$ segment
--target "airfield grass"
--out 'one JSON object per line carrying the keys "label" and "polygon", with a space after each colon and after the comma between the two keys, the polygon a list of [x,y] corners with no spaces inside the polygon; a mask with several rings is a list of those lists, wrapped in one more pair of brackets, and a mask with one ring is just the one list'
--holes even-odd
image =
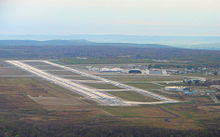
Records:
{"label": "airfield grass", "polygon": [[70,96],[79,97],[81,96],[73,92],[70,92],[70,91],[56,85],[37,78],[0,78],[0,89],[2,94],[6,94],[10,93],[10,91],[14,93],[21,94],[30,95],[34,97],[42,96],[49,97],[49,96],[54,97],[68,97]]}
{"label": "airfield grass", "polygon": [[120,91],[118,92],[114,91],[112,92],[108,92],[108,93],[121,98],[128,101],[133,101],[148,102],[152,102],[157,101],[159,100],[153,99],[153,98],[142,95],[134,91]]}
{"label": "airfield grass", "polygon": [[96,80],[88,77],[77,75],[68,75],[70,76],[67,75],[65,76],[59,76],[66,79],[68,79],[72,80],[70,79],[75,80]]}
{"label": "airfield grass", "polygon": [[[154,105],[145,105],[130,107],[119,107],[101,106],[90,100],[84,99],[79,95],[73,92],[71,92],[56,85],[37,78],[0,78],[0,121],[7,123],[10,121],[17,121],[53,123],[57,122],[65,124],[66,123],[80,125],[89,125],[120,126],[126,125],[133,126],[165,127],[175,129],[197,129],[207,127],[212,123],[217,124],[213,119],[219,118],[220,113],[219,108],[213,106],[207,105],[207,98],[192,98],[193,100],[198,102],[174,104]],[[45,103],[41,104],[30,99],[27,95],[40,99],[39,96],[48,97],[56,97],[57,99],[63,101],[56,104],[56,99],[49,100]],[[76,101],[80,100],[80,103],[64,105],[66,97],[68,104],[70,100]]]}
{"label": "airfield grass", "polygon": [[83,85],[84,85],[95,88],[100,89],[122,89],[122,88],[115,86],[111,84],[107,84],[97,83],[83,83]]}
{"label": "airfield grass", "polygon": [[149,90],[150,89],[160,89],[164,87],[156,84],[155,84],[147,82],[128,82],[130,83],[126,83],[124,84],[128,84],[128,85],[143,89]]}
{"label": "airfield grass", "polygon": [[31,74],[27,72],[17,68],[0,68],[0,76],[3,75],[31,75]]}
{"label": "airfield grass", "polygon": [[72,75],[81,76],[79,74],[69,71],[45,71],[48,73],[56,75]]}
{"label": "airfield grass", "polygon": [[[0,78],[0,111],[1,109],[0,115],[2,114],[1,112],[14,113],[14,115],[24,115],[26,119],[32,119],[32,117],[38,117],[42,120],[48,120],[52,118],[55,119],[69,119],[80,120],[86,119],[90,117],[96,117],[96,115],[106,114],[105,112],[96,108],[97,104],[90,100],[84,99],[82,96],[70,91],[56,85],[37,78]],[[69,117],[65,118],[62,114],[66,111],[70,111],[66,115]],[[32,96],[36,100],[33,100],[26,95]],[[81,103],[75,103],[79,101]],[[23,116],[19,117],[23,119]],[[75,112],[74,116],[72,114]],[[74,102],[71,104],[69,103]],[[56,102],[59,101],[61,102]]]}
{"label": "airfield grass", "polygon": [[108,79],[109,79],[122,82],[123,83],[132,82],[130,81],[141,82],[146,82],[161,81],[182,81],[184,76],[178,75],[167,76],[163,76],[147,75],[113,75],[99,74],[99,76],[104,77]]}
{"label": "airfield grass", "polygon": [[23,62],[26,64],[33,66],[45,65],[49,65],[49,64],[42,62]]}
{"label": "airfield grass", "polygon": [[65,64],[114,64],[129,63],[150,63],[154,62],[150,59],[136,59],[120,58],[90,58],[82,60],[83,59],[69,58],[62,58],[56,63]]}
{"label": "airfield grass", "polygon": [[140,106],[132,107],[115,107],[101,106],[100,108],[114,115],[114,116],[127,117],[135,117],[144,118],[153,117],[162,118],[171,117],[173,116],[161,110],[160,108],[152,106],[148,106],[144,107]]}
{"label": "airfield grass", "polygon": [[[127,107],[109,107],[107,106],[99,107],[105,111],[110,113],[115,116],[120,117],[120,119],[127,120],[131,122],[131,124],[136,125],[142,126],[145,125],[150,125],[153,127],[164,127],[173,129],[177,129],[181,130],[186,129],[201,129],[201,127],[195,123],[196,119],[192,119],[195,118],[190,116],[193,114],[188,113],[188,111],[185,113],[179,113],[176,108],[179,108],[180,106],[171,105],[169,108],[163,106],[157,105],[143,105],[145,106]],[[182,104],[183,107],[186,104]]]}
{"label": "airfield grass", "polygon": [[39,69],[44,70],[65,70],[65,69],[51,65],[47,64],[49,65],[43,66],[35,66]]}

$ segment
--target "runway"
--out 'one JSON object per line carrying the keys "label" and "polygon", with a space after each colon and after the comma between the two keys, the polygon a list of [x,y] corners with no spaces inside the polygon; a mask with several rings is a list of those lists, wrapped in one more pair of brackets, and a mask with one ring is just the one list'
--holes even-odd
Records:
{"label": "runway", "polygon": [[[9,60],[5,61],[7,62],[25,70],[42,78],[46,80],[54,83],[65,88],[84,96],[85,97],[89,99],[95,100],[95,101],[100,103],[100,104],[112,106],[129,106],[141,104],[154,104],[173,103],[177,103],[178,101],[160,95],[141,89],[124,84],[97,76],[75,69],[71,68],[51,62],[44,60],[15,60]],[[29,65],[24,62],[39,62],[46,63],[46,64],[61,68],[66,70],[80,75],[86,77],[101,81],[108,84],[111,84],[118,87],[122,88],[123,90],[127,90],[137,92],[143,95],[159,100],[160,101],[154,102],[141,102],[127,101],[104,92],[101,90],[89,87],[82,84],[77,83],[72,80],[66,79],[50,73],[39,69],[34,66]]]}

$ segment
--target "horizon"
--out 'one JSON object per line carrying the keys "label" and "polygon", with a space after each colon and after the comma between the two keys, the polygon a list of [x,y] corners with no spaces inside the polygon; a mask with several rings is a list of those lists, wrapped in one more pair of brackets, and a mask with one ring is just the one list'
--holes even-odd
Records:
{"label": "horizon", "polygon": [[64,34],[51,34],[53,33],[49,34],[34,34],[36,33],[30,34],[32,33],[28,34],[29,33],[25,34],[14,34],[0,33],[0,35],[5,36],[32,36],[30,35],[37,36],[64,36],[79,35],[95,35],[102,36],[104,35],[109,36],[107,35],[112,36],[110,35],[117,36],[117,35],[124,36],[139,36],[154,37],[220,37],[220,35],[142,35],[140,34],[141,35],[137,34],[122,34],[112,33],[108,33],[104,34],[106,33],[101,34],[91,33],[92,34],[86,33],[80,33]]}
{"label": "horizon", "polygon": [[93,34],[81,34],[61,35],[51,35],[47,34],[41,35],[36,35],[32,34],[26,35],[15,35],[17,34],[11,35],[4,35],[0,34],[0,40],[29,40],[40,41],[61,40],[86,40],[91,42],[102,43],[120,43],[141,44],[154,44],[167,45],[173,47],[180,48],[199,49],[203,49],[220,50],[220,41],[219,36],[157,36],[137,35],[129,35],[105,34],[101,35],[97,34],[91,35]]}
{"label": "horizon", "polygon": [[100,44],[98,43],[114,44],[118,43],[119,44],[134,44],[133,46],[135,47],[138,45],[134,45],[137,44],[146,45],[150,45],[152,44],[156,46],[159,45],[167,46],[175,48],[197,49],[214,50],[220,50],[220,41],[219,36],[155,36],[133,35],[94,35],[86,34],[58,35],[1,35],[0,33],[0,41],[5,41],[3,40],[10,41],[34,41],[38,42],[53,41],[72,41],[75,46],[77,43],[81,45],[83,44],[87,45],[89,43],[84,43],[85,41]]}

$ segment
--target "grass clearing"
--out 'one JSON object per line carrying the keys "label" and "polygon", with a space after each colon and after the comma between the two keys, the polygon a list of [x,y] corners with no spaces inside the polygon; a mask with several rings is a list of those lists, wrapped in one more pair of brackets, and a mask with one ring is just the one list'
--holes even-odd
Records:
{"label": "grass clearing", "polygon": [[0,68],[0,76],[3,75],[13,75],[11,76],[16,75],[31,75],[31,74],[27,72],[20,69],[14,68]]}
{"label": "grass clearing", "polygon": [[67,71],[45,71],[48,73],[55,75],[76,75],[81,76],[78,74],[73,72]]}
{"label": "grass clearing", "polygon": [[158,76],[142,75],[116,75],[118,76],[114,75],[107,75],[99,74],[103,77],[113,80],[117,81],[121,81],[123,83],[132,82],[130,81],[141,82],[145,82],[160,81],[181,81],[183,78],[183,76],[174,75],[170,76]]}
{"label": "grass clearing", "polygon": [[49,65],[49,64],[42,62],[24,62],[24,63],[32,66],[45,65]]}
{"label": "grass clearing", "polygon": [[50,65],[46,65],[48,66],[36,66],[36,68],[43,70],[65,70],[65,69],[58,67]]}
{"label": "grass clearing", "polygon": [[139,106],[133,107],[113,107],[104,106],[100,107],[100,108],[109,113],[115,116],[126,117],[131,117],[148,118],[160,118],[169,117],[173,117],[173,116],[166,112],[165,112],[159,108],[154,106],[147,106],[143,107]]}
{"label": "grass clearing", "polygon": [[79,80],[95,80],[97,79],[93,79],[88,77],[77,75],[68,75],[64,76],[59,76],[66,79]]}
{"label": "grass clearing", "polygon": [[61,87],[38,78],[0,78],[0,94],[19,94],[30,95],[34,97],[42,96],[47,97],[81,97],[81,96],[75,93]]}
{"label": "grass clearing", "polygon": [[132,82],[128,83],[125,84],[127,84],[131,86],[132,86],[146,90],[155,89],[160,89],[164,87],[159,85],[158,85],[146,82]]}
{"label": "grass clearing", "polygon": [[[0,121],[5,123],[13,117],[15,118],[13,119],[38,121],[43,120],[53,121],[58,120],[63,123],[67,122],[72,123],[81,124],[81,123],[85,124],[87,120],[91,120],[88,124],[96,125],[104,123],[106,125],[115,125],[119,126],[126,121],[127,125],[143,126],[162,127],[181,129],[195,129],[200,127],[201,123],[195,126],[195,123],[200,120],[209,120],[208,124],[213,124],[217,127],[219,121],[209,121],[215,118],[219,119],[220,111],[212,106],[209,105],[210,101],[209,97],[183,97],[190,102],[189,103],[154,105],[143,105],[132,107],[120,107],[100,106],[94,101],[81,98],[81,96],[73,92],[67,90],[54,84],[38,78],[0,78],[0,106],[1,110]],[[136,76],[128,81],[124,75],[123,77],[126,82],[120,81],[124,83],[151,91],[151,89],[160,89],[164,87],[149,82],[151,81],[145,81],[141,75],[141,80]],[[113,92],[107,92],[122,98],[134,101],[150,101],[149,98],[135,92],[129,91]],[[113,85],[109,85],[98,83],[86,83],[93,86],[95,85],[101,88],[111,89]],[[66,75],[67,78],[82,80],[90,80],[91,78],[73,75]],[[40,102],[39,105],[25,95],[30,95]],[[165,94],[159,90],[154,92],[160,94]],[[196,108],[202,104],[206,107]],[[168,94],[167,95],[171,97],[176,95]],[[175,114],[181,116],[176,118]],[[44,96],[42,98],[38,96]]]}
{"label": "grass clearing", "polygon": [[145,96],[133,91],[121,91],[117,92],[115,91],[113,92],[108,92],[108,93],[121,98],[128,101],[135,101],[146,102],[150,102],[159,101],[150,97]]}
{"label": "grass clearing", "polygon": [[83,83],[83,85],[84,85],[95,88],[100,89],[122,89],[122,88],[109,84],[95,83]]}

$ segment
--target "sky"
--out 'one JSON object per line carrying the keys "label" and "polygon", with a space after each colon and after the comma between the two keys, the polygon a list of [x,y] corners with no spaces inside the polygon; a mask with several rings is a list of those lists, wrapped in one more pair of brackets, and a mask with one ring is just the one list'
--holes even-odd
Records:
{"label": "sky", "polygon": [[32,34],[54,34],[58,35],[81,34],[115,34],[138,35],[161,36],[220,36],[220,0],[0,0],[0,34],[13,34],[17,35]]}

